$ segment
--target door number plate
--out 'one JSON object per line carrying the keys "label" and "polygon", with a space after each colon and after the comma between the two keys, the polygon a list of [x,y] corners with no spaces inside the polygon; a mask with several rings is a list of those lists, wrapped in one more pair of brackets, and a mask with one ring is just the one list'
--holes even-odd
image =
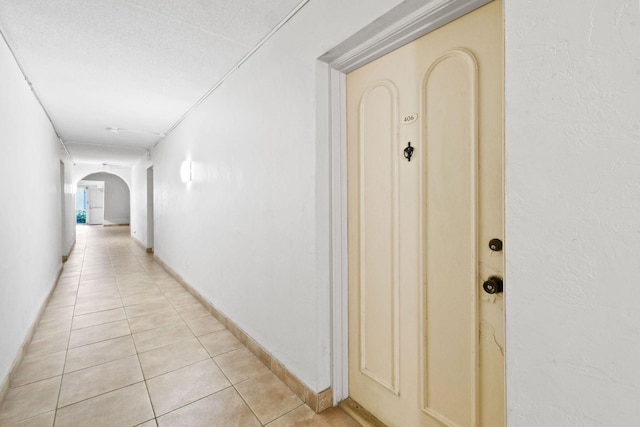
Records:
{"label": "door number plate", "polygon": [[416,113],[413,113],[406,115],[402,118],[401,123],[404,124],[410,124],[414,122],[418,119],[418,114]]}

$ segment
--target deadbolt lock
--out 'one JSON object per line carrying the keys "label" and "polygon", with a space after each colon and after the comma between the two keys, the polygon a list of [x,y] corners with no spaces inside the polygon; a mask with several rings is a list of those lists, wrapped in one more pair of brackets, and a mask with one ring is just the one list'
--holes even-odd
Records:
{"label": "deadbolt lock", "polygon": [[503,279],[498,276],[490,276],[483,284],[483,288],[486,293],[491,294],[503,293]]}
{"label": "deadbolt lock", "polygon": [[497,252],[502,251],[503,247],[503,243],[500,239],[494,238],[495,239],[491,239],[489,243],[489,248],[493,251]]}

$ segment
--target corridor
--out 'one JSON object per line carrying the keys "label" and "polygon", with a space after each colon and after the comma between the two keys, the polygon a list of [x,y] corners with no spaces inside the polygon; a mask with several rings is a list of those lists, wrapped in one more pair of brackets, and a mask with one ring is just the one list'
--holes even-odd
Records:
{"label": "corridor", "polygon": [[12,379],[9,392],[0,409],[0,426],[200,426],[359,426],[352,418],[336,407],[317,415],[242,344],[148,254],[129,237],[129,227],[78,226],[76,243],[20,366]]}

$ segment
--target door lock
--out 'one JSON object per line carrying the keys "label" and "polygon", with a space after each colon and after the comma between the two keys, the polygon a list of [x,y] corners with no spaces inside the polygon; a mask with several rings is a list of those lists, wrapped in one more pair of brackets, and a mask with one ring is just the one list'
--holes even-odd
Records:
{"label": "door lock", "polygon": [[486,293],[490,294],[503,293],[503,279],[498,276],[490,276],[483,284],[483,288]]}
{"label": "door lock", "polygon": [[503,247],[503,243],[500,239],[494,238],[495,239],[491,239],[489,243],[489,247],[492,251],[497,252],[502,251]]}

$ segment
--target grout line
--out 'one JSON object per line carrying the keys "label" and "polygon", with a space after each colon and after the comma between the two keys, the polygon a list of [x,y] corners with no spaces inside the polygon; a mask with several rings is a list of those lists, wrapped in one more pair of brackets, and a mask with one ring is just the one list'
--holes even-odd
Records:
{"label": "grout line", "polygon": [[300,408],[300,407],[305,405],[305,404],[303,401],[302,403],[289,411],[283,414],[268,423],[272,423],[286,416]]}
{"label": "grout line", "polygon": [[142,380],[133,382],[133,383],[118,387],[111,390],[94,395],[65,405],[58,408],[56,409],[60,409],[67,408],[98,397],[103,396],[110,393],[121,390],[125,388],[129,387],[145,382],[144,379]]}
{"label": "grout line", "polygon": [[[136,355],[136,353],[131,353],[133,354],[122,355],[124,356],[119,356],[111,360],[106,361],[94,364],[94,365],[85,366],[81,368],[66,372],[65,373],[63,369],[63,374],[61,375],[68,375],[79,372],[84,370],[98,367],[106,364],[124,359]],[[66,365],[66,361],[65,359],[65,363]]]}
{"label": "grout line", "polygon": [[[65,352],[65,356],[60,377],[60,383],[58,391],[58,395],[56,400],[56,404],[54,418],[54,427],[57,420],[57,414],[59,407],[61,393],[62,389],[62,385],[65,377],[65,371],[69,349],[69,345],[71,337],[71,332],[73,324],[73,320],[75,312],[75,308],[77,303],[77,297],[79,290],[80,275],[78,278],[78,283],[76,289],[76,299],[73,308],[71,319],[71,323],[69,331],[69,335],[67,340],[67,344]],[[83,253],[82,262],[80,266],[80,272],[84,267],[84,252],[86,249],[86,244],[82,250]],[[76,249],[75,245],[74,247],[69,255],[73,255]]]}
{"label": "grout line", "polygon": [[[236,386],[237,384],[232,384],[232,388],[233,387],[235,392],[249,409],[252,413],[261,426],[265,426],[266,424],[262,422],[262,421],[251,406],[246,400],[244,396],[240,393]],[[240,384],[244,382],[244,381],[240,383],[237,383]]]}
{"label": "grout line", "polygon": [[[160,415],[160,417],[162,417],[172,413],[188,406],[195,403],[205,399],[219,393],[234,387],[231,385],[199,398],[184,405],[178,407],[170,411]],[[157,416],[156,419],[157,421]]]}

